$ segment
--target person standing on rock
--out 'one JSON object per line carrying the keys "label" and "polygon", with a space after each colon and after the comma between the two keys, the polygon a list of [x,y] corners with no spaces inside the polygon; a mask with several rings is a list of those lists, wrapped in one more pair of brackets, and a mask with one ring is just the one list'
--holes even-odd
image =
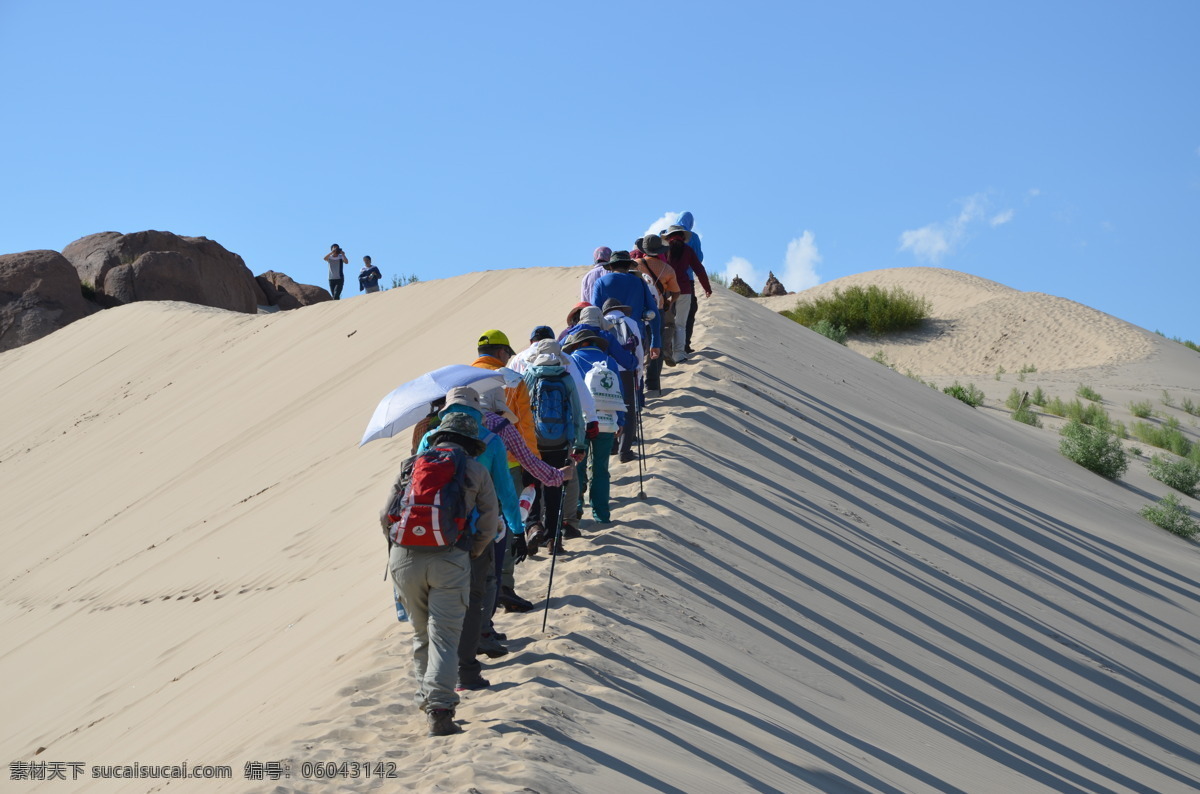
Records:
{"label": "person standing on rock", "polygon": [[360,291],[370,294],[379,292],[379,282],[382,276],[378,268],[373,265],[370,256],[364,256],[363,259],[364,264],[358,278]]}
{"label": "person standing on rock", "polygon": [[337,243],[333,243],[330,252],[324,258],[329,267],[329,273],[330,293],[334,300],[339,300],[344,286],[344,265],[348,264],[348,258]]}

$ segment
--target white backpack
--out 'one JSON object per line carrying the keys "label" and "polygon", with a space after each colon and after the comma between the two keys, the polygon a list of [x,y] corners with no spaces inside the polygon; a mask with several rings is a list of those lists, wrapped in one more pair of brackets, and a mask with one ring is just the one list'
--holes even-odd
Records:
{"label": "white backpack", "polygon": [[610,369],[605,361],[599,361],[594,364],[591,370],[585,374],[584,382],[594,399],[597,411],[625,411],[625,399],[622,394],[620,380],[618,373]]}

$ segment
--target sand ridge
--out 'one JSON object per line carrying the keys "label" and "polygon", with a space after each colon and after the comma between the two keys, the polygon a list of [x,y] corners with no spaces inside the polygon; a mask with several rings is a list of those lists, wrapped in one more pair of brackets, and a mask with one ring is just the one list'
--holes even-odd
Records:
{"label": "sand ridge", "polygon": [[[0,741],[10,759],[232,763],[238,780],[129,787],[88,782],[82,790],[710,791],[1173,791],[1200,785],[1200,755],[1183,740],[1200,729],[1200,589],[1195,548],[1141,521],[1135,511],[1162,487],[1136,466],[1120,484],[1099,479],[1059,456],[1055,436],[961,404],[722,289],[702,305],[696,361],[665,371],[664,394],[647,406],[647,501],[629,464],[614,468],[614,526],[588,528],[557,567],[549,633],[540,633],[540,613],[501,617],[513,654],[486,667],[493,688],[468,694],[459,710],[465,734],[431,742],[410,705],[408,629],[394,621],[376,515],[406,444],[355,445],[377,399],[401,382],[445,363],[471,360],[477,328],[500,327],[516,339],[542,322],[559,327],[585,269],[539,269],[468,275],[286,314],[244,318],[175,304],[137,305],[102,313],[0,358],[0,415],[24,417],[0,439],[0,499],[8,514],[0,541],[0,619],[15,643],[0,653],[7,715]],[[392,760],[400,777],[389,781],[243,781],[240,764],[252,760]],[[1100,365],[1123,388],[1181,381],[1171,349],[1126,364]],[[546,560],[518,566],[518,591],[536,601],[546,585]]]}

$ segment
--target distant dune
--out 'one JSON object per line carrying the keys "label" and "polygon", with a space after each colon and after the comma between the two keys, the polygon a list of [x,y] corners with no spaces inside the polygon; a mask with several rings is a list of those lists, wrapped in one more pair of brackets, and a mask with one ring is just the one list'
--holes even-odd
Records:
{"label": "distant dune", "polygon": [[[639,501],[636,466],[614,463],[614,527],[585,530],[556,569],[548,632],[541,634],[541,612],[499,618],[514,653],[486,666],[492,689],[464,694],[461,736],[431,740],[411,706],[409,628],[395,621],[377,512],[407,447],[404,441],[356,445],[378,399],[400,383],[444,364],[471,361],[478,332],[497,326],[519,341],[539,323],[560,327],[584,268],[484,272],[271,315],[244,315],[177,303],[138,303],[101,312],[0,357],[0,505],[0,624],[9,640],[0,657],[0,747],[9,762],[229,764],[232,781],[14,783],[29,791],[366,791],[367,780],[305,780],[306,762],[390,762],[396,775],[376,790],[546,792],[1184,792],[1200,786],[1200,560],[1195,547],[1145,522],[1137,510],[1166,491],[1137,459],[1120,482],[1105,481],[1060,456],[1052,426],[1039,430],[1011,421],[994,400],[1039,383],[1068,397],[1080,380],[1094,386],[1114,413],[1132,397],[1151,399],[1196,436],[1187,414],[1158,404],[1161,390],[1200,401],[1200,355],[1081,305],[942,270],[911,268],[852,277],[906,285],[934,301],[933,329],[904,339],[841,346],[721,288],[700,309],[695,360],[665,372],[663,396],[647,406],[647,501]],[[938,380],[972,379],[993,403],[976,411],[899,373]],[[549,562],[518,566],[518,591],[541,604]],[[247,781],[246,762],[286,761],[289,779]],[[898,373],[867,358],[882,348]]]}

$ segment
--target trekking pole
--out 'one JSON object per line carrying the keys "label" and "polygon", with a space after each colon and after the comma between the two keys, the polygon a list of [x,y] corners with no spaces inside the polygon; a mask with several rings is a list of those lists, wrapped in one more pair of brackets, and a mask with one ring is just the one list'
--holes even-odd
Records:
{"label": "trekking pole", "polygon": [[635,395],[636,407],[636,421],[637,427],[639,452],[638,456],[639,470],[639,492],[637,498],[644,501],[647,497],[644,490],[643,477],[644,445],[644,437],[642,419],[642,410],[640,402]]}
{"label": "trekking pole", "polygon": [[[559,514],[554,535],[550,545],[551,557],[551,562],[547,592],[543,610],[543,616],[542,633],[546,631],[548,616],[548,608],[551,595],[555,566],[558,554],[556,553],[561,543],[561,538],[563,519],[563,505],[560,505]],[[563,488],[563,499],[565,499],[565,488]]]}

